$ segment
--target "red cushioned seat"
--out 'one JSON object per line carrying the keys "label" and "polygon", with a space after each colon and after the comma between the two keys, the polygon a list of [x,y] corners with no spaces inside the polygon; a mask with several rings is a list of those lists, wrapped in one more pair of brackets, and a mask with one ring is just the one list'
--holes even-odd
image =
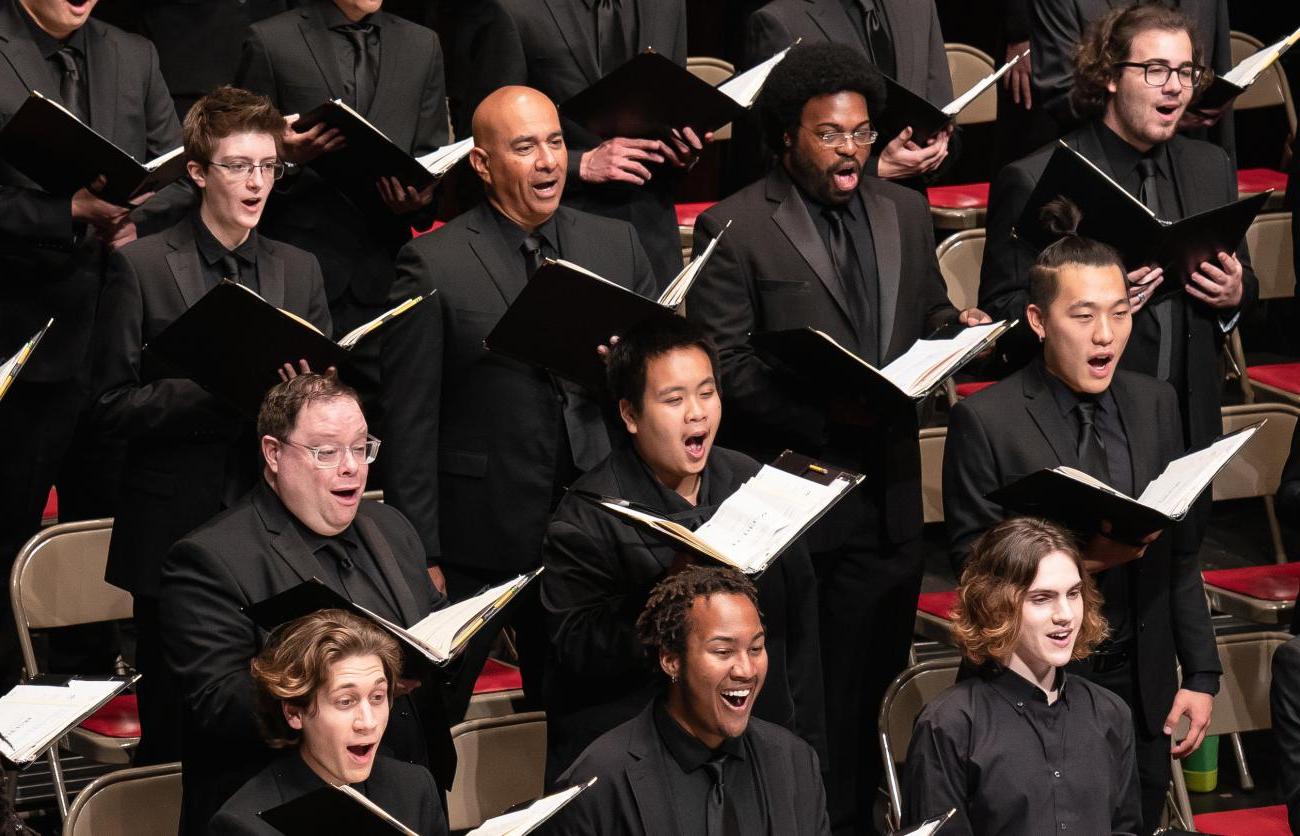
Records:
{"label": "red cushioned seat", "polygon": [[421,236],[432,232],[445,225],[445,221],[435,221],[428,229],[422,230],[418,230],[413,227],[410,230],[413,238],[417,238]]}
{"label": "red cushioned seat", "polygon": [[47,502],[42,514],[42,520],[45,522],[51,522],[57,520],[58,514],[58,498],[56,488],[51,488],[47,497]]}
{"label": "red cushioned seat", "polygon": [[971,382],[959,383],[955,387],[958,397],[963,398],[973,395],[993,385],[997,381],[975,381]]}
{"label": "red cushioned seat", "polygon": [[1288,176],[1286,172],[1265,168],[1252,168],[1238,170],[1238,190],[1243,195],[1260,193],[1272,189],[1276,190],[1279,194],[1285,191],[1288,185]]}
{"label": "red cushioned seat", "polygon": [[694,226],[695,222],[699,215],[716,205],[716,201],[710,201],[706,202],[684,203],[675,205],[678,226]]}
{"label": "red cushioned seat", "polygon": [[973,183],[933,187],[927,189],[928,199],[932,208],[947,209],[986,209],[988,205],[990,183],[986,182]]}
{"label": "red cushioned seat", "polygon": [[941,592],[921,593],[918,597],[917,609],[932,616],[946,620],[952,620],[951,612],[957,600],[957,590],[950,590]]}
{"label": "red cushioned seat", "polygon": [[1203,573],[1205,584],[1263,600],[1279,602],[1295,601],[1300,593],[1300,562],[1207,571]]}
{"label": "red cushioned seat", "polygon": [[141,733],[136,696],[132,694],[124,694],[113,698],[103,707],[81,723],[80,727],[94,733],[113,738],[130,738],[139,737]]}
{"label": "red cushioned seat", "polygon": [[1251,381],[1255,381],[1288,392],[1300,394],[1300,363],[1282,363],[1247,367],[1247,374]]}
{"label": "red cushioned seat", "polygon": [[519,668],[514,666],[505,664],[494,659],[489,658],[486,662],[476,681],[473,692],[475,695],[522,689],[522,680]]}
{"label": "red cushioned seat", "polygon": [[1287,813],[1285,805],[1270,806],[1202,814],[1194,816],[1195,827],[1198,832],[1220,836],[1290,836],[1291,832],[1288,822]]}

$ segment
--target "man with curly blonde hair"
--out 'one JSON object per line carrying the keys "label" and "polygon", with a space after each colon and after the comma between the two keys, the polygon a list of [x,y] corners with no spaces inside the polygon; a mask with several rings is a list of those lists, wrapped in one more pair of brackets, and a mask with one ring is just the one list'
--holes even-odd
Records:
{"label": "man with curly blonde hair", "polygon": [[1116,694],[1079,676],[1067,676],[1065,665],[1085,658],[1107,633],[1099,594],[1069,533],[1048,521],[1017,517],[994,526],[976,542],[962,575],[952,634],[965,659],[978,667],[978,673],[958,683],[929,704],[918,719],[907,755],[903,792],[906,819],[913,825],[956,807],[957,815],[943,828],[945,833],[1039,834],[1056,831],[1092,833],[1139,832],[1139,796],[1132,723],[1128,707]]}

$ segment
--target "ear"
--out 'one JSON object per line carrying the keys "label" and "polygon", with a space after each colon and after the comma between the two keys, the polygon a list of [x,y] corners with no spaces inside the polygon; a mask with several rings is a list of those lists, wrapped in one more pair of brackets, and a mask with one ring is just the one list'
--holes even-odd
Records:
{"label": "ear", "polygon": [[487,151],[482,148],[476,146],[471,151],[469,155],[469,163],[479,178],[486,183],[491,184],[491,176],[489,162],[489,157]]}
{"label": "ear", "polygon": [[1038,337],[1041,343],[1045,338],[1044,313],[1036,304],[1029,304],[1026,308],[1026,318],[1032,330]]}
{"label": "ear", "polygon": [[275,437],[268,435],[264,435],[261,439],[261,451],[266,467],[274,474],[278,474],[278,461],[279,455],[283,450],[283,445]]}
{"label": "ear", "polygon": [[619,413],[629,434],[636,435],[637,431],[636,417],[631,404],[629,400],[625,398],[619,401],[618,405]]}
{"label": "ear", "polygon": [[682,668],[680,655],[661,648],[659,656],[659,663],[662,670],[669,678],[675,682],[680,678]]}
{"label": "ear", "polygon": [[293,730],[300,731],[303,729],[303,722],[302,718],[303,710],[301,707],[292,705],[286,702],[281,703],[283,713],[287,723]]}
{"label": "ear", "polygon": [[783,133],[783,144],[785,148],[792,148],[794,144],[794,139],[790,132],[787,131]]}
{"label": "ear", "polygon": [[187,171],[191,179],[198,188],[202,189],[206,187],[206,176],[204,168],[198,161],[190,160],[186,164]]}

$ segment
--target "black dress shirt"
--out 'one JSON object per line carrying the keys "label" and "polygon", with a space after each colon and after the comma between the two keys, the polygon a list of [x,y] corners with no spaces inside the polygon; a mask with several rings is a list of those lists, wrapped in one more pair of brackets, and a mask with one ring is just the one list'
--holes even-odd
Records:
{"label": "black dress shirt", "polygon": [[[349,20],[332,0],[320,0],[323,18],[327,27],[334,36],[330,38],[331,48],[345,86],[343,97],[346,103],[364,113],[368,110],[367,104],[373,102],[382,52],[380,26],[372,21],[373,15],[368,15],[356,22]],[[358,93],[354,86],[356,58],[356,49],[347,31],[361,26],[369,27],[366,36],[366,57],[370,65],[370,84],[372,89]]]}
{"label": "black dress shirt", "polygon": [[87,53],[85,27],[79,27],[63,41],[59,41],[40,27],[20,3],[15,0],[13,4],[26,23],[30,34],[49,71],[47,80],[49,84],[42,92],[48,95],[59,94],[65,69],[58,52],[66,46],[71,48],[81,81],[79,102],[61,102],[73,112],[84,116],[83,120],[89,125],[89,83],[86,57]]}
{"label": "black dress shirt", "polygon": [[251,230],[246,240],[233,250],[228,250],[213,234],[202,220],[197,210],[191,216],[195,231],[195,241],[200,257],[200,264],[205,288],[210,290],[218,285],[222,279],[231,278],[226,262],[228,256],[233,256],[238,269],[238,276],[233,277],[237,282],[256,292],[260,292],[260,283],[257,271],[257,255],[258,247],[257,230]]}
{"label": "black dress shirt", "polygon": [[[841,206],[828,206],[815,200],[800,189],[799,193],[827,251],[831,253],[830,224],[824,213],[827,208],[840,212],[849,238],[853,242],[859,274],[855,276],[839,276],[845,295],[857,295],[867,303],[867,321],[853,323],[858,335],[859,356],[875,365],[879,365],[879,318],[880,302],[879,277],[873,236],[866,210],[859,193],[855,192],[849,202]],[[849,283],[857,283],[856,289]]]}
{"label": "black dress shirt", "polygon": [[679,834],[706,834],[706,808],[714,782],[704,764],[719,755],[726,755],[723,767],[723,782],[726,802],[735,812],[740,834],[762,834],[768,832],[768,818],[760,780],[755,773],[758,763],[745,735],[725,739],[717,749],[711,750],[684,730],[668,713],[662,699],[657,699],[654,708],[655,726],[670,757],[666,776]]}
{"label": "black dress shirt", "polygon": [[1134,197],[1139,195],[1142,179],[1139,169],[1139,161],[1148,157],[1155,162],[1157,174],[1157,191],[1164,221],[1182,218],[1183,212],[1174,181],[1167,146],[1161,144],[1144,153],[1130,145],[1102,122],[1096,121],[1095,127],[1106,161],[1114,180]]}
{"label": "black dress shirt", "polygon": [[[636,51],[638,42],[637,19],[637,0],[612,0],[618,13],[625,50],[621,61],[613,66],[600,66],[601,75],[607,74],[634,56]],[[596,6],[603,0],[579,0],[585,13],[579,15],[585,26],[584,32],[589,42],[599,51],[599,43],[596,22]]]}
{"label": "black dress shirt", "polygon": [[957,815],[943,827],[944,834],[988,834],[1038,836],[1051,833],[1106,834],[1138,832],[1139,809],[1133,726],[1128,707],[1113,693],[1080,677],[1071,677],[1057,670],[1058,699],[1049,705],[1044,690],[1013,672],[992,664],[941,694],[924,709],[916,723],[906,761],[902,794],[906,805],[905,826],[957,808]]}

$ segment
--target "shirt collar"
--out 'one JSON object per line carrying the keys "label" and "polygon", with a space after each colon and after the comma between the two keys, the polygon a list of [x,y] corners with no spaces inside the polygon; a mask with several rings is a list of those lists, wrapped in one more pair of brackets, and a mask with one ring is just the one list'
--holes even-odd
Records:
{"label": "shirt collar", "polygon": [[1088,397],[1075,392],[1062,381],[1046,369],[1044,362],[1039,358],[1042,375],[1062,415],[1068,418],[1080,402],[1086,399],[1091,400],[1105,413],[1114,414],[1116,407],[1113,395],[1109,387],[1097,397]]}
{"label": "shirt collar", "polygon": [[327,28],[331,30],[368,24],[378,29],[378,25],[374,19],[375,15],[371,14],[364,17],[359,21],[354,22],[348,19],[332,0],[320,0],[321,14]]}
{"label": "shirt collar", "polygon": [[14,0],[13,6],[25,21],[38,50],[44,59],[49,60],[65,45],[70,46],[78,50],[83,58],[87,55],[85,29],[84,25],[75,30],[65,41],[59,41],[40,27],[18,0]]}
{"label": "shirt collar", "polygon": [[309,528],[290,512],[289,516],[293,519],[294,524],[310,552],[315,553],[329,543],[340,542],[346,546],[359,547],[354,525],[350,525],[337,535],[331,536],[323,535]]}
{"label": "shirt collar", "polygon": [[1135,148],[1107,126],[1104,122],[1098,120],[1096,133],[1103,148],[1103,152],[1112,170],[1120,179],[1136,169],[1140,160],[1149,157],[1155,161],[1158,173],[1167,179],[1172,179],[1167,159],[1167,147],[1163,143],[1144,153]]}
{"label": "shirt collar", "polygon": [[725,738],[716,750],[711,750],[681,727],[668,712],[663,697],[655,700],[653,712],[654,721],[660,737],[673,759],[684,772],[692,772],[700,768],[718,754],[724,754],[744,760],[745,752],[743,737]]}
{"label": "shirt collar", "polygon": [[[841,212],[850,220],[856,220],[865,214],[860,191],[855,190],[849,201],[844,204],[834,205],[822,203],[806,192],[794,179],[790,177],[791,184],[802,199],[810,215],[817,218],[827,209]],[[859,175],[861,179],[866,175]]]}
{"label": "shirt collar", "polygon": [[[529,233],[503,214],[489,203],[488,205],[496,221],[504,242],[511,251],[518,252]],[[553,214],[534,231],[550,245],[554,252],[559,253],[559,244],[555,217]]]}
{"label": "shirt collar", "polygon": [[257,265],[257,230],[251,230],[246,240],[233,250],[229,250],[216,238],[203,221],[198,211],[193,211],[192,216],[196,245],[201,256],[207,265],[211,266],[219,263],[225,255],[232,254],[246,265]]}
{"label": "shirt collar", "polygon": [[[1017,673],[999,664],[994,663],[980,667],[980,674],[993,688],[1002,697],[1018,710],[1023,710],[1028,703],[1036,702],[1047,705],[1047,694],[1038,686]],[[1068,676],[1064,668],[1057,668],[1054,684],[1058,695],[1058,702],[1068,702],[1067,691]]]}

